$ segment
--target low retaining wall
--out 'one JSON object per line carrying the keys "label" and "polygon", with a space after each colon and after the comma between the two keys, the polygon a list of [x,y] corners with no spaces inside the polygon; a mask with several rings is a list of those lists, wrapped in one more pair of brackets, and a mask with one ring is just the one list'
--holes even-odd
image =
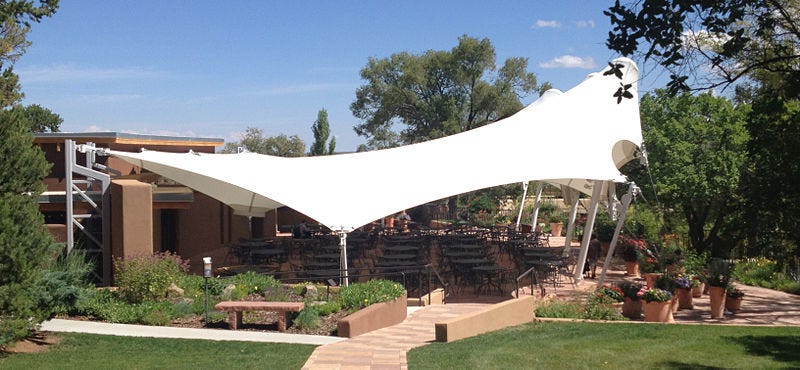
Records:
{"label": "low retaining wall", "polygon": [[382,328],[400,323],[405,320],[407,313],[407,298],[405,295],[392,301],[373,304],[346,317],[338,322],[337,336],[342,337],[352,337]]}
{"label": "low retaining wall", "polygon": [[535,299],[533,296],[524,296],[520,298],[508,300],[479,311],[442,322],[436,322],[435,327],[436,341],[441,342],[449,342],[478,335],[484,333],[533,321],[534,317]]}
{"label": "low retaining wall", "polygon": [[409,297],[407,301],[408,301],[408,306],[425,306],[433,304],[444,304],[445,294],[443,289],[439,288],[434,290],[430,292],[430,302],[429,299],[429,295],[425,294],[418,298],[413,298]]}

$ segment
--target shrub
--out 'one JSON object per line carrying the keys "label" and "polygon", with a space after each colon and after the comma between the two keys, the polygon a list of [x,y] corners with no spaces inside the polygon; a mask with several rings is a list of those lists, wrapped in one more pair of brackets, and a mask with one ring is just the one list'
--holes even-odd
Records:
{"label": "shrub", "polygon": [[320,319],[320,315],[315,307],[310,305],[306,305],[304,309],[300,311],[293,321],[293,325],[301,329],[314,329],[320,326],[321,321]]}
{"label": "shrub", "polygon": [[341,303],[337,300],[333,300],[316,306],[315,307],[320,316],[325,316],[341,311],[342,307]]}
{"label": "shrub", "polygon": [[347,286],[341,287],[339,295],[343,307],[351,311],[354,311],[372,304],[376,303],[389,301],[402,296],[405,292],[404,288],[395,282],[380,279],[372,280],[365,283],[358,283]]}
{"label": "shrub", "polygon": [[272,276],[259,274],[253,271],[249,271],[244,273],[235,275],[227,280],[226,283],[235,284],[240,293],[244,293],[244,295],[255,294],[265,295],[265,293],[274,293],[283,290],[279,281]]}
{"label": "shrub", "polygon": [[583,314],[583,305],[578,301],[574,301],[566,302],[554,300],[537,307],[534,314],[538,317],[559,318],[581,318]]}
{"label": "shrub", "polygon": [[61,314],[66,313],[77,304],[81,297],[90,294],[94,289],[89,279],[89,275],[93,268],[93,264],[87,261],[84,253],[79,250],[73,250],[69,256],[59,253],[58,257],[43,272],[40,284],[41,290],[39,296],[40,306],[51,308],[51,314]]}
{"label": "shrub", "polygon": [[116,284],[119,288],[120,297],[130,303],[138,303],[150,300],[159,300],[166,297],[167,289],[171,283],[176,282],[179,276],[188,270],[188,264],[181,260],[179,256],[167,252],[154,254],[150,256],[134,256],[123,259],[117,259],[114,264]]}

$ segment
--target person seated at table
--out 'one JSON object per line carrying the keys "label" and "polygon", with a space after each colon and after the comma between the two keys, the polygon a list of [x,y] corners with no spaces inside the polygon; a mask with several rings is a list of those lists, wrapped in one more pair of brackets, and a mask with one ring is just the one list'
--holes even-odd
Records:
{"label": "person seated at table", "polygon": [[310,230],[306,224],[306,220],[302,220],[301,223],[297,224],[293,229],[293,237],[296,238],[301,238],[305,239],[310,237]]}
{"label": "person seated at table", "polygon": [[597,237],[596,233],[593,233],[590,240],[588,248],[586,263],[584,269],[584,276],[588,275],[589,272],[591,272],[590,278],[595,279],[596,275],[595,273],[602,248],[601,243]]}

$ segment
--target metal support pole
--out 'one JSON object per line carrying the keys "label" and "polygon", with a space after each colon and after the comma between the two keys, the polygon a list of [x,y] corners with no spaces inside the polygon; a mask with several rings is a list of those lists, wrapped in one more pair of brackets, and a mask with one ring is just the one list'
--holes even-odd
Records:
{"label": "metal support pole", "polygon": [[346,243],[347,233],[340,230],[338,233],[340,240],[340,280],[341,278],[340,285],[349,286],[349,279],[347,257],[347,252]]}
{"label": "metal support pole", "polygon": [[544,182],[540,181],[537,185],[535,200],[534,207],[531,218],[532,231],[536,231],[538,215],[541,199],[541,195],[544,186]]}
{"label": "metal support pole", "polygon": [[523,187],[523,193],[517,218],[515,228],[518,232],[523,211],[528,189],[528,183],[527,181],[522,183]]}
{"label": "metal support pole", "polygon": [[638,190],[635,184],[631,184],[627,193],[622,198],[622,203],[619,215],[615,229],[603,267],[600,277],[598,281],[598,286],[602,286],[612,256],[613,256],[618,239],[626,217],[626,214],[633,197]]}
{"label": "metal support pole", "polygon": [[594,182],[590,208],[588,211],[586,224],[584,229],[584,233],[579,256],[576,266],[576,270],[574,273],[574,280],[577,282],[581,281],[583,277],[583,270],[585,265],[588,252],[588,245],[591,239],[591,235],[599,203],[600,197],[602,193],[603,181],[599,180],[594,181]]}

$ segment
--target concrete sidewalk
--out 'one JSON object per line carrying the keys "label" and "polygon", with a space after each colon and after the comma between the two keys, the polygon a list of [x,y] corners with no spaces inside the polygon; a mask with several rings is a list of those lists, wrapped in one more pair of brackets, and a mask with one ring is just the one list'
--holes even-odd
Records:
{"label": "concrete sidewalk", "polygon": [[338,337],[280,333],[272,332],[239,331],[214,329],[181,328],[169,327],[103,323],[99,322],[55,319],[42,323],[41,331],[84,333],[106,335],[141,337],[195,339],[225,341],[241,341],[323,345],[339,342],[348,339]]}

